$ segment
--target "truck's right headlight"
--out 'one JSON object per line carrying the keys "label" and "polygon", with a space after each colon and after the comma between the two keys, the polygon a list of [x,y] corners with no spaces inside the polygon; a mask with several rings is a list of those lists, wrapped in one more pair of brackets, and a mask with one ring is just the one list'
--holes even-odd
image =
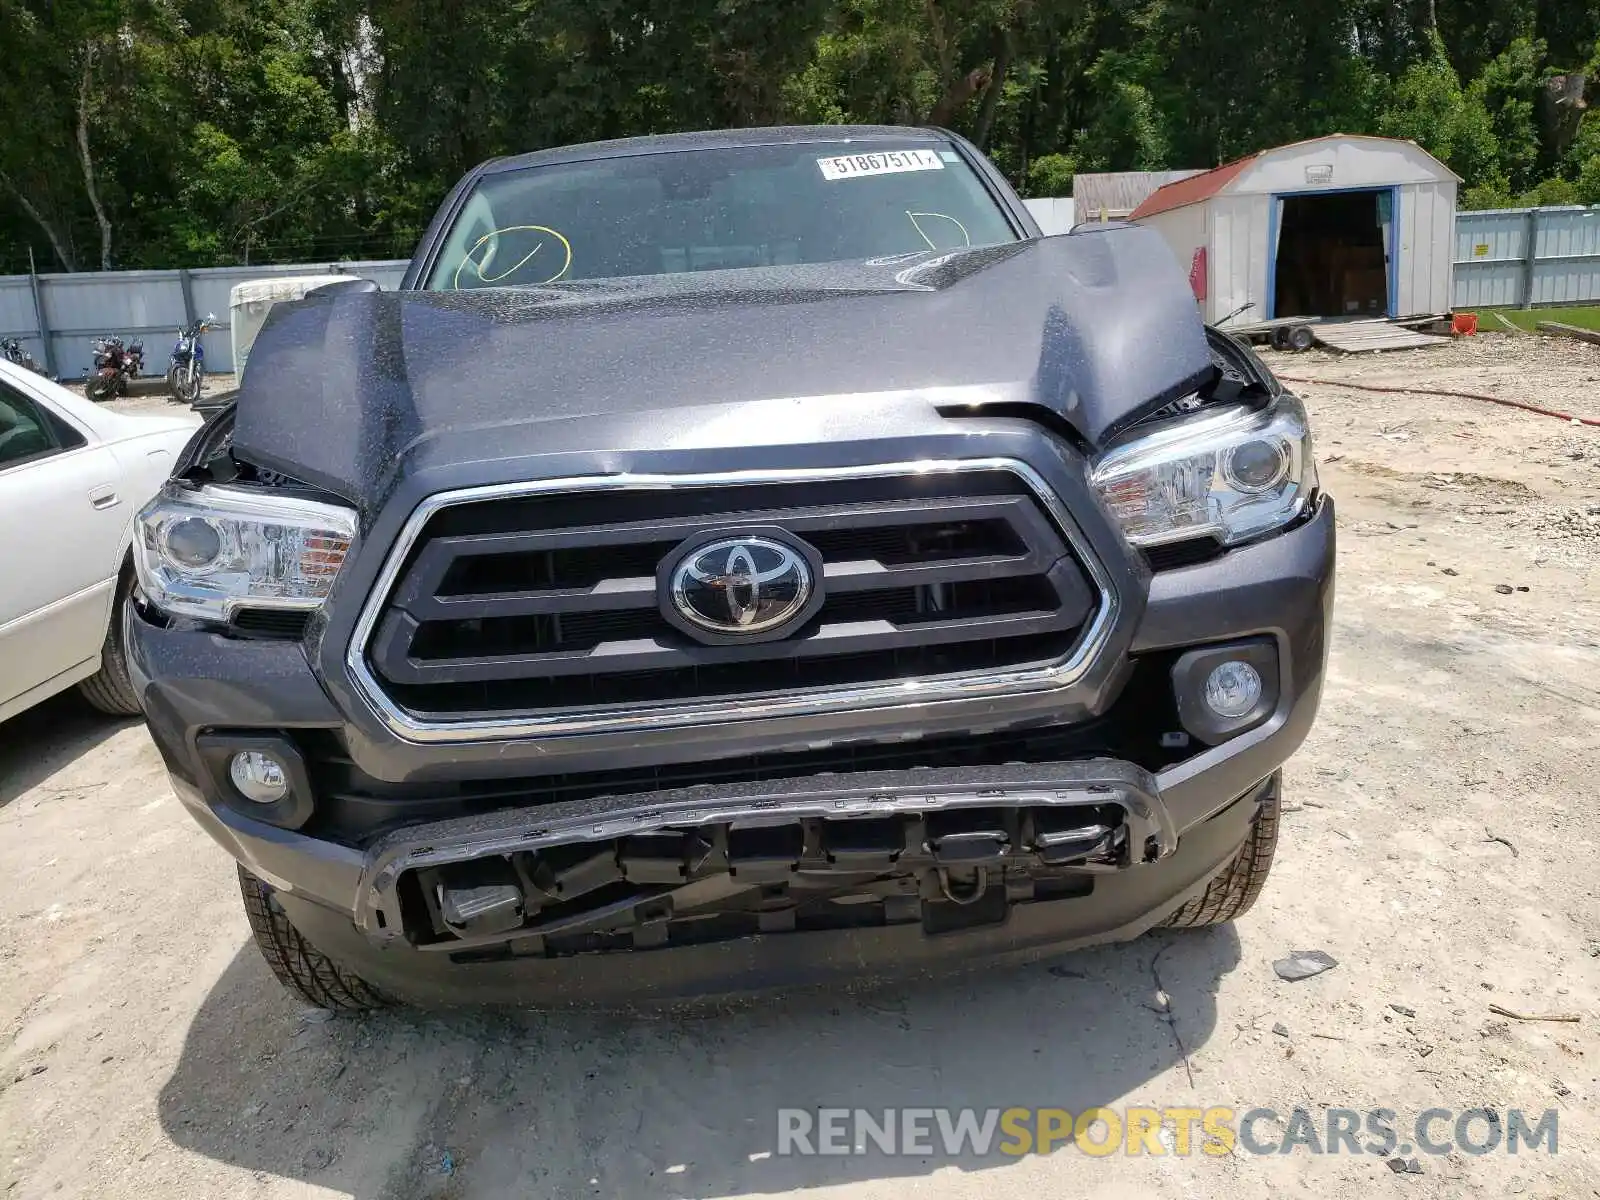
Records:
{"label": "truck's right headlight", "polygon": [[358,529],[353,509],[298,497],[223,486],[190,487],[170,482],[138,515],[134,540],[135,563],[141,588],[150,602],[167,613],[226,623],[238,608],[313,610],[323,605]]}
{"label": "truck's right headlight", "polygon": [[1318,485],[1304,406],[1291,394],[1285,393],[1261,410],[1231,406],[1171,419],[1148,433],[1110,449],[1093,464],[1090,477],[1094,488],[1133,545],[1146,546],[1210,535],[1227,545],[1244,541],[1295,520],[1305,509]]}

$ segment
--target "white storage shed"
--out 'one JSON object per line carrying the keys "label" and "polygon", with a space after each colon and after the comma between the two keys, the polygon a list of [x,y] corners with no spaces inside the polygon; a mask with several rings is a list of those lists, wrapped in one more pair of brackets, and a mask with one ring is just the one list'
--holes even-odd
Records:
{"label": "white storage shed", "polygon": [[1450,308],[1457,175],[1413,142],[1374,137],[1333,135],[1264,151],[1163,187],[1148,197],[1129,218],[1160,231],[1187,270],[1206,321],[1218,322],[1248,304],[1233,324],[1303,315],[1325,318],[1405,318],[1445,314]]}

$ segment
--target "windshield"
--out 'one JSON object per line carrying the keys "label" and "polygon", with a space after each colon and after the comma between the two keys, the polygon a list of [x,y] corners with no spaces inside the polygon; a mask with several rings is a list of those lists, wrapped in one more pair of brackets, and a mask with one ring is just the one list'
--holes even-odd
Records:
{"label": "windshield", "polygon": [[656,153],[488,173],[461,209],[426,285],[433,290],[542,285],[577,280],[849,260],[1014,241],[1017,236],[998,204],[966,162],[945,142],[900,146],[839,141]]}

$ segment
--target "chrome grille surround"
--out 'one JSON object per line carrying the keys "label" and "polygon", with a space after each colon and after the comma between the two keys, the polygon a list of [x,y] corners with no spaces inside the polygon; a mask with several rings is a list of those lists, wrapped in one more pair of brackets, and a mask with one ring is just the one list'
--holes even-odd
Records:
{"label": "chrome grille surround", "polygon": [[[850,712],[1065,688],[1084,675],[1108,640],[1121,608],[1113,581],[1060,500],[1037,471],[1024,462],[1006,457],[875,464],[855,467],[740,471],[678,475],[620,473],[479,486],[440,492],[423,500],[407,519],[362,608],[346,653],[345,666],[357,691],[392,734],[411,743],[440,744],[573,736]],[[538,710],[454,719],[423,719],[401,706],[387,693],[368,660],[369,647],[410,558],[430,519],[446,508],[488,501],[600,492],[790,484],[1005,471],[1021,480],[1051,519],[1099,596],[1099,603],[1069,652],[1058,660],[1014,668],[886,680],[812,690]]]}

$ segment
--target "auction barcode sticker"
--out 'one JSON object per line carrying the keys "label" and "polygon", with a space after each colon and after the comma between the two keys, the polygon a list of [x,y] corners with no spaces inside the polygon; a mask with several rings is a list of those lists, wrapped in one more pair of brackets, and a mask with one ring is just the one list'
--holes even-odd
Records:
{"label": "auction barcode sticker", "polygon": [[824,178],[830,181],[871,175],[945,169],[937,152],[925,149],[904,150],[821,158],[817,162]]}

